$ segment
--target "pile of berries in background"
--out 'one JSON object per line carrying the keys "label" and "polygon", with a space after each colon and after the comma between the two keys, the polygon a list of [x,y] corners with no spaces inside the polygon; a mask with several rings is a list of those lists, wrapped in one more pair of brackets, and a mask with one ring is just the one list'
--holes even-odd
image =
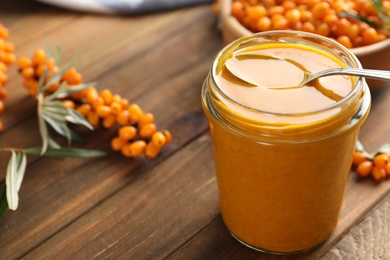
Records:
{"label": "pile of berries in background", "polygon": [[[9,33],[8,29],[1,24],[0,25],[0,115],[4,110],[4,105],[3,100],[8,96],[8,92],[5,86],[8,80],[8,77],[6,73],[7,71],[7,67],[15,62],[15,56],[14,52],[15,48],[13,43],[8,41],[7,41],[9,34]],[[4,127],[0,119],[0,131],[2,131]]]}
{"label": "pile of berries in background", "polygon": [[[231,14],[245,27],[253,32],[259,32],[271,30],[278,30],[287,29],[304,31],[318,34],[334,39],[348,48],[353,48],[372,44],[388,38],[388,31],[385,27],[389,21],[388,13],[390,10],[390,0],[383,0],[380,6],[375,6],[371,0],[329,0],[325,1],[305,0],[233,0],[231,6]],[[219,11],[219,3],[223,0],[217,0],[214,5],[213,10],[218,13]]]}

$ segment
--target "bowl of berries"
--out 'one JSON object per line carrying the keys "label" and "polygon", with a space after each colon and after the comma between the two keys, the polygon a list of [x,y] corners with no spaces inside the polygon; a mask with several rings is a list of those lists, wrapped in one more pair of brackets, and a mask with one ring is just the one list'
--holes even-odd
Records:
{"label": "bowl of berries", "polygon": [[[358,58],[364,68],[369,69],[390,70],[390,0],[342,0],[314,1],[308,0],[216,0],[214,7],[220,17],[223,39],[226,44],[244,36],[259,32],[274,30],[294,30],[315,33],[333,39],[351,50]],[[386,82],[376,80],[366,79],[371,90],[375,90],[386,84]]]}

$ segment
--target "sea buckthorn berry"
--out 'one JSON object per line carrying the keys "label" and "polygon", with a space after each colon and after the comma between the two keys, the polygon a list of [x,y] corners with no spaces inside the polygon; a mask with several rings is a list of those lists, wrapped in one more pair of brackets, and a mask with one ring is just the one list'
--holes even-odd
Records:
{"label": "sea buckthorn berry", "polygon": [[15,45],[11,42],[5,42],[4,45],[4,50],[8,52],[14,52],[15,50]]}
{"label": "sea buckthorn berry", "polygon": [[121,98],[120,103],[122,106],[122,110],[128,109],[127,108],[129,105],[129,100],[125,98]]}
{"label": "sea buckthorn berry", "polygon": [[153,142],[149,142],[146,147],[144,152],[146,156],[147,157],[151,159],[155,158],[159,153],[161,148],[158,146],[156,146]]}
{"label": "sea buckthorn berry", "polygon": [[0,25],[0,38],[5,39],[7,39],[9,35],[9,31],[6,27],[1,24]]}
{"label": "sea buckthorn berry", "polygon": [[7,71],[7,67],[6,64],[0,61],[0,71],[5,72]]}
{"label": "sea buckthorn berry", "polygon": [[371,172],[373,168],[373,162],[368,160],[363,162],[362,162],[357,166],[356,171],[361,177],[365,177],[369,175]]}
{"label": "sea buckthorn berry", "polygon": [[32,61],[34,65],[36,65],[45,64],[46,62],[46,57],[47,59],[45,51],[42,49],[38,49],[34,52],[33,56]]}
{"label": "sea buckthorn berry", "polygon": [[66,81],[69,84],[73,85],[77,85],[82,83],[82,78],[81,74],[77,72],[77,70],[73,67],[72,67],[64,73],[62,77],[62,80]]}
{"label": "sea buckthorn berry", "polygon": [[8,94],[7,88],[6,90],[4,87],[0,87],[0,99],[4,99],[7,98]]}
{"label": "sea buckthorn berry", "polygon": [[109,117],[107,116],[111,115],[111,108],[108,106],[104,105],[100,105],[95,108],[96,109],[96,113],[99,117],[104,118]]}
{"label": "sea buckthorn berry", "polygon": [[46,64],[41,64],[37,66],[36,65],[35,71],[35,75],[39,77],[42,77],[44,73],[47,68],[45,67],[47,67]]}
{"label": "sea buckthorn berry", "polygon": [[8,81],[8,77],[5,73],[0,71],[0,83],[4,84],[3,85]]}
{"label": "sea buckthorn berry", "polygon": [[102,97],[104,102],[106,105],[110,105],[112,102],[113,96],[110,90],[106,89],[105,89],[100,92],[100,97]]}
{"label": "sea buckthorn berry", "polygon": [[81,104],[81,105],[77,107],[76,111],[80,114],[84,116],[85,116],[92,110],[92,106],[90,104],[86,103],[85,104]]}
{"label": "sea buckthorn berry", "polygon": [[111,146],[112,150],[116,151],[120,151],[125,144],[127,144],[127,141],[124,140],[118,137],[115,137],[115,138],[111,140]]}
{"label": "sea buckthorn berry", "polygon": [[257,21],[256,30],[261,31],[259,32],[266,31],[267,31],[271,29],[272,23],[271,19],[269,17],[265,16],[263,17],[262,17]]}
{"label": "sea buckthorn berry", "polygon": [[357,151],[353,153],[353,162],[352,160],[353,165],[358,165],[364,161],[368,160],[367,159],[363,153],[361,152],[357,152]]}
{"label": "sea buckthorn berry", "polygon": [[4,131],[4,126],[1,120],[0,121],[0,132]]}
{"label": "sea buckthorn berry", "polygon": [[114,115],[118,115],[122,110],[122,105],[118,102],[112,102],[110,106],[111,110],[111,111]]}
{"label": "sea buckthorn berry", "polygon": [[112,95],[112,102],[115,102],[120,103],[122,98],[121,97],[120,95],[116,94],[114,95]]}
{"label": "sea buckthorn berry", "polygon": [[100,122],[100,118],[99,117],[94,111],[90,111],[87,116],[87,121],[94,127],[98,127]]}
{"label": "sea buckthorn berry", "polygon": [[343,36],[339,36],[337,39],[338,42],[343,45],[347,48],[352,48],[352,46],[353,46],[351,41],[349,37],[345,35],[341,35]]}
{"label": "sea buckthorn berry", "polygon": [[103,124],[102,122],[103,127],[108,128],[106,129],[113,127],[116,121],[116,119],[115,115],[111,115],[107,116],[105,119],[104,117]]}
{"label": "sea buckthorn berry", "polygon": [[371,27],[366,29],[362,32],[363,42],[366,46],[367,45],[375,43],[379,41],[379,37],[377,31],[373,28]]}
{"label": "sea buckthorn berry", "polygon": [[164,129],[163,133],[165,136],[166,140],[165,145],[169,144],[172,140],[172,136],[170,132],[171,131],[165,130]]}
{"label": "sea buckthorn berry", "polygon": [[387,163],[384,168],[386,172],[387,176],[390,176],[390,163]]}
{"label": "sea buckthorn berry", "polygon": [[138,124],[141,128],[144,125],[151,123],[154,123],[154,115],[150,113],[146,113],[144,114],[140,117],[138,121]]}
{"label": "sea buckthorn berry", "polygon": [[140,128],[139,135],[143,138],[150,138],[157,130],[157,128],[155,124],[151,123],[145,125]]}
{"label": "sea buckthorn berry", "polygon": [[134,123],[138,122],[139,118],[143,115],[143,112],[141,108],[136,104],[132,104],[128,107],[129,115],[130,122]]}
{"label": "sea buckthorn berry", "polygon": [[18,60],[18,66],[20,69],[24,69],[25,68],[30,67],[32,66],[32,62],[31,59],[30,59],[26,57],[20,57]]}
{"label": "sea buckthorn berry", "polygon": [[100,97],[99,96],[99,95],[97,91],[94,87],[91,87],[87,89],[86,96],[86,100],[90,103],[91,103]]}
{"label": "sea buckthorn berry", "polygon": [[0,100],[0,114],[3,113],[4,109],[4,105],[3,101]]}
{"label": "sea buckthorn berry", "polygon": [[121,125],[125,125],[129,124],[130,120],[129,118],[129,114],[128,110],[123,110],[117,115],[116,119],[118,124],[119,123]]}
{"label": "sea buckthorn berry", "polygon": [[48,92],[52,93],[56,91],[60,87],[60,83],[58,82],[51,84],[47,89]]}
{"label": "sea buckthorn berry", "polygon": [[383,168],[389,163],[390,159],[390,158],[387,154],[383,153],[376,155],[373,160],[375,166],[381,167]]}
{"label": "sea buckthorn berry", "polygon": [[122,154],[127,157],[136,157],[144,153],[146,146],[146,142],[142,140],[138,140],[134,142],[124,145],[121,150]]}
{"label": "sea buckthorn berry", "polygon": [[97,107],[102,106],[104,106],[104,102],[102,98],[99,96],[98,96],[96,100],[95,98],[95,100],[91,102],[92,107],[95,109],[97,109]]}
{"label": "sea buckthorn berry", "polygon": [[10,65],[14,63],[16,58],[14,54],[9,52],[0,52],[0,60],[4,63],[8,65]]}
{"label": "sea buckthorn berry", "polygon": [[67,100],[63,100],[62,102],[66,108],[73,109],[77,108],[76,107],[76,106],[73,100],[69,99],[65,99]]}
{"label": "sea buckthorn berry", "polygon": [[137,129],[135,127],[131,126],[124,126],[120,128],[118,132],[119,132],[119,137],[122,139],[127,141],[133,139],[137,134]]}
{"label": "sea buckthorn berry", "polygon": [[35,72],[34,68],[30,67],[26,67],[21,70],[21,74],[23,78],[33,78],[35,76]]}
{"label": "sea buckthorn berry", "polygon": [[372,176],[375,180],[379,181],[385,178],[386,176],[386,172],[384,168],[378,166],[374,166],[372,170]]}
{"label": "sea buckthorn berry", "polygon": [[166,144],[166,139],[165,135],[161,132],[157,132],[153,134],[151,140],[151,144],[152,142],[155,146],[159,147],[161,147]]}

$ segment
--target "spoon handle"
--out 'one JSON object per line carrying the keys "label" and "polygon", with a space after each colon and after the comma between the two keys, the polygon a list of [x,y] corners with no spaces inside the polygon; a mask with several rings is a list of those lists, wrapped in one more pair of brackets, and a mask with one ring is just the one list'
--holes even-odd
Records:
{"label": "spoon handle", "polygon": [[380,70],[365,69],[347,68],[336,68],[334,69],[329,69],[315,73],[312,74],[312,79],[313,79],[325,76],[336,75],[341,75],[360,76],[374,79],[383,80],[390,80],[390,71]]}

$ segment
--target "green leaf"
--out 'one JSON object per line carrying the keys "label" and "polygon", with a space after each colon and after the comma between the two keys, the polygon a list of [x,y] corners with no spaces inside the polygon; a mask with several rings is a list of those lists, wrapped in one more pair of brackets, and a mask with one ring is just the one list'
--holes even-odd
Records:
{"label": "green leaf", "polygon": [[6,194],[8,207],[12,210],[16,210],[18,206],[19,199],[18,195],[24,175],[27,163],[26,155],[23,153],[12,151],[12,155],[8,164],[6,176]]}
{"label": "green leaf", "polygon": [[378,24],[369,20],[365,17],[357,14],[345,11],[343,11],[337,14],[341,17],[348,17],[365,23],[376,29],[380,29],[381,27],[382,26]]}
{"label": "green leaf", "polygon": [[8,209],[8,205],[6,195],[6,189],[5,187],[0,197],[0,221],[5,214],[9,208]]}
{"label": "green leaf", "polygon": [[83,125],[87,127],[88,129],[92,130],[94,129],[92,125],[87,121],[85,117],[84,117],[75,110],[73,109],[68,109],[69,115],[70,116],[66,117],[67,121],[71,122],[71,123]]}
{"label": "green leaf", "polygon": [[[62,147],[58,149],[51,148],[47,149],[43,156],[54,157],[69,157],[86,158],[97,157],[101,157],[106,155],[106,153],[102,151],[96,150],[80,149],[68,147]],[[41,148],[37,147],[33,148],[28,148],[24,149],[24,152],[28,154],[40,156],[41,154]]]}

